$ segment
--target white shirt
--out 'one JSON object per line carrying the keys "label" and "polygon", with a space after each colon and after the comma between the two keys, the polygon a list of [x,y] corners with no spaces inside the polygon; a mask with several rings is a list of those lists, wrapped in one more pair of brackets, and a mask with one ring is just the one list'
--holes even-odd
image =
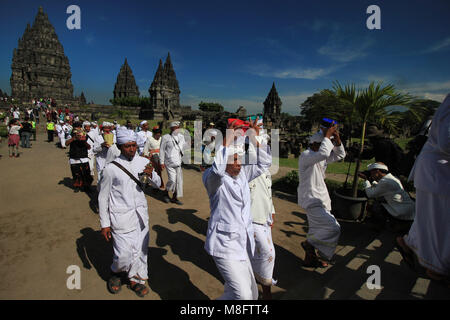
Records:
{"label": "white shirt", "polygon": [[[100,189],[98,198],[100,222],[102,228],[111,227],[115,233],[126,233],[135,230],[139,224],[138,214],[146,226],[148,223],[148,206],[145,194],[142,190],[124,171],[110,162],[104,169],[100,183]],[[137,155],[130,161],[122,155],[115,160],[124,167],[138,179],[138,174],[142,172],[149,161],[148,159],[141,157]],[[154,170],[151,179],[159,188],[161,181],[159,175]]]}
{"label": "white shirt", "polygon": [[374,198],[383,197],[387,202],[382,204],[389,213],[396,218],[403,220],[414,220],[415,214],[415,204],[404,189],[399,179],[388,172],[378,183],[375,180],[372,184],[366,180],[364,182],[365,186],[364,186],[367,197]]}
{"label": "white shirt", "polygon": [[146,156],[148,156],[150,151],[153,150],[159,150],[162,138],[161,137],[157,140],[152,136],[148,138],[145,144],[143,154]]}
{"label": "white shirt", "polygon": [[253,219],[253,222],[260,224],[272,224],[272,214],[275,214],[275,211],[272,200],[272,192],[271,188],[272,184],[272,180],[271,175],[269,171],[265,171],[265,172],[255,179],[249,182],[250,193],[251,199],[251,211]]}
{"label": "white shirt", "polygon": [[15,119],[19,119],[20,117],[20,112],[18,111],[14,111],[13,114],[13,118]]}
{"label": "white shirt", "polygon": [[114,144],[108,148],[107,147],[103,147],[102,145],[105,141],[104,140],[103,135],[96,135],[95,143],[94,146],[94,150],[93,150],[96,157],[97,165],[100,171],[109,163],[117,158],[120,154],[120,150],[117,148],[116,143],[116,138],[114,135],[113,140]]}
{"label": "white shirt", "polygon": [[137,132],[137,141],[136,141],[139,148],[139,154],[142,154],[144,151],[144,147],[146,142],[149,137],[152,137],[152,132],[147,130],[148,131],[142,131],[144,130]]}
{"label": "white shirt", "polygon": [[90,130],[86,135],[86,138],[87,142],[91,147],[88,151],[88,156],[90,157],[94,156],[94,150],[96,138],[96,134],[94,131]]}
{"label": "white shirt", "polygon": [[322,207],[329,211],[331,210],[331,200],[324,180],[327,164],[344,159],[346,153],[342,143],[337,147],[334,146],[330,139],[325,137],[322,142],[318,151],[314,152],[310,148],[301,153],[299,160],[299,185],[297,190],[298,192],[298,203],[302,208],[306,209],[310,207]]}
{"label": "white shirt", "polygon": [[19,135],[19,130],[20,132],[21,127],[17,125],[12,125],[9,130],[9,134],[11,135],[16,134],[14,135]]}
{"label": "white shirt", "polygon": [[185,140],[183,135],[179,133],[175,135],[167,134],[162,136],[160,146],[160,159],[161,163],[169,167],[176,167],[181,166],[182,158],[181,151],[184,150],[185,144]]}
{"label": "white shirt", "polygon": [[254,179],[270,168],[272,159],[270,152],[263,150],[268,146],[264,145],[260,149],[260,156],[256,165],[242,165],[241,170],[238,176],[232,177],[225,171],[230,148],[219,147],[213,165],[204,172],[202,179],[208,194],[210,202],[211,216],[208,223],[208,227],[205,244],[205,249],[211,256],[231,259],[234,260],[246,260],[248,256],[247,249],[248,243],[252,254],[255,248],[253,223],[250,208],[250,191],[248,182]]}

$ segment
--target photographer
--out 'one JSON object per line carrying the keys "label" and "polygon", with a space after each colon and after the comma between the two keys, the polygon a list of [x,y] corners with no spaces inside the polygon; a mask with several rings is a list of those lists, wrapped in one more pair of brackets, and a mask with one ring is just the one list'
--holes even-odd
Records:
{"label": "photographer", "polygon": [[81,189],[88,192],[93,180],[92,176],[90,174],[90,169],[89,162],[88,151],[91,147],[88,143],[86,134],[82,127],[82,123],[75,123],[74,125],[73,136],[68,140],[65,143],[66,146],[70,146],[69,155],[69,162],[71,166],[71,171],[73,176],[75,192],[77,192]]}
{"label": "photographer", "polygon": [[377,229],[379,230],[384,227],[385,223],[388,222],[390,227],[395,231],[407,231],[411,225],[415,215],[415,204],[404,189],[399,179],[390,173],[388,168],[383,162],[377,162],[369,165],[367,172],[358,173],[359,177],[365,180],[365,192],[368,198],[375,198],[376,200],[373,205],[367,209],[372,215],[371,219]]}

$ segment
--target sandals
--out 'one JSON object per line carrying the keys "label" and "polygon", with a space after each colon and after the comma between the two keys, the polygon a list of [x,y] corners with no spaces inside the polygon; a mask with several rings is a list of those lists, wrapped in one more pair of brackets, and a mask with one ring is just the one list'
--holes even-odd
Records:
{"label": "sandals", "polygon": [[397,237],[395,246],[399,251],[402,256],[403,259],[408,266],[409,267],[414,271],[416,270],[415,265],[415,259],[414,254],[407,246],[403,238],[404,237]]}
{"label": "sandals", "polygon": [[313,268],[324,267],[328,267],[328,263],[325,262],[320,260],[316,255],[314,247],[313,247],[306,241],[304,241],[300,243],[302,247],[305,251],[305,259],[303,263],[303,267],[307,267],[307,268],[311,267]]}
{"label": "sandals", "polygon": [[148,294],[150,292],[148,291],[145,293],[142,292],[146,289],[148,288],[144,285],[139,283],[135,283],[134,285],[130,284],[129,286],[128,284],[128,288],[135,292],[137,296],[141,297],[141,298]]}
{"label": "sandals", "polygon": [[[121,291],[122,281],[120,274],[117,274],[115,273],[108,279],[107,286],[110,293],[115,294],[119,293]],[[114,287],[117,287],[117,289],[114,289]]]}

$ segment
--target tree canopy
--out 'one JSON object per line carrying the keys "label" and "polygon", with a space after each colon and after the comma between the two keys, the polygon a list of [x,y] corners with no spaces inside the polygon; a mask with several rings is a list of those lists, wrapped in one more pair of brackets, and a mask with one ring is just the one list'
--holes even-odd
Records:
{"label": "tree canopy", "polygon": [[202,100],[199,104],[199,109],[206,112],[222,112],[224,111],[224,107],[221,104],[212,102],[203,102]]}

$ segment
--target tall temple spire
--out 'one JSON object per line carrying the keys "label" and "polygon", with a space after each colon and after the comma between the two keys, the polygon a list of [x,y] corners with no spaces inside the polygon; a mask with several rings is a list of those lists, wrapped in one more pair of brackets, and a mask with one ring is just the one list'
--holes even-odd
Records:
{"label": "tall temple spire", "polygon": [[268,128],[278,127],[281,119],[281,108],[282,102],[279,96],[275,86],[275,82],[274,81],[271,89],[263,104],[264,104],[264,109],[263,120],[266,125],[267,123]]}
{"label": "tall temple spire", "polygon": [[73,86],[71,82],[71,74],[69,62],[67,56],[65,56],[63,47],[59,41],[54,28],[50,22],[42,7],[40,7],[31,27],[29,22],[22,36],[19,40],[18,46],[13,52],[13,56],[11,68],[12,72],[10,80],[12,97],[27,100],[34,98],[43,98],[50,97],[55,99],[59,103],[72,103],[76,101],[73,96]]}
{"label": "tall temple spire", "polygon": [[177,108],[180,106],[179,99],[180,91],[178,81],[171,60],[170,53],[168,53],[165,63],[163,64],[162,60],[159,61],[159,64],[154,76],[153,82],[148,90],[150,95],[150,107],[147,108],[141,111],[141,117],[150,119],[151,118],[165,119],[167,120],[173,118],[173,108]]}
{"label": "tall temple spire", "polygon": [[136,84],[135,79],[130,66],[128,64],[126,57],[124,63],[122,66],[117,77],[117,78],[113,93],[114,95],[114,99],[119,98],[135,96],[139,97],[139,89]]}

